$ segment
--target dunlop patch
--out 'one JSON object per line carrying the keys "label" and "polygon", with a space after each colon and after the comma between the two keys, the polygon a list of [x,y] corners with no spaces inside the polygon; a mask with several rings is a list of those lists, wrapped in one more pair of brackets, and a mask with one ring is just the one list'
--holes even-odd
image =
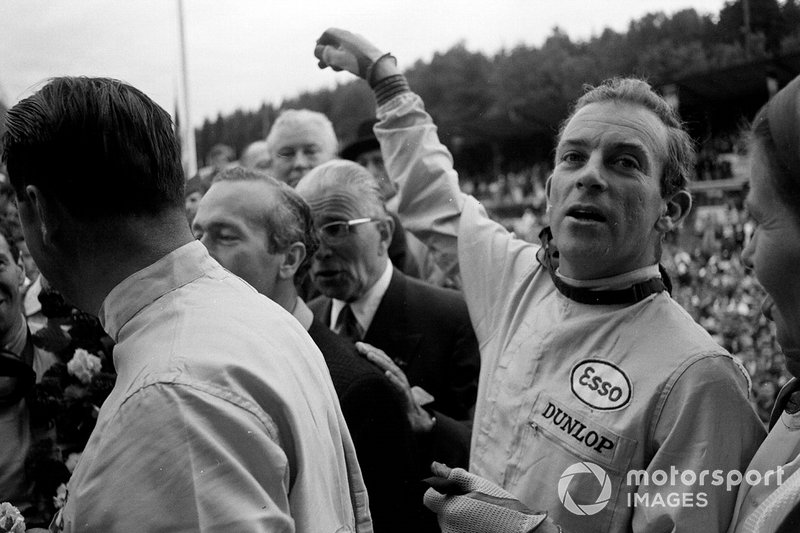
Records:
{"label": "dunlop patch", "polygon": [[615,465],[616,459],[623,458],[626,462],[636,445],[636,441],[619,435],[592,421],[589,416],[577,413],[568,409],[560,403],[546,396],[540,396],[532,417],[532,425],[540,427],[557,438],[561,442],[585,457],[590,457],[612,467],[622,467],[626,465]]}

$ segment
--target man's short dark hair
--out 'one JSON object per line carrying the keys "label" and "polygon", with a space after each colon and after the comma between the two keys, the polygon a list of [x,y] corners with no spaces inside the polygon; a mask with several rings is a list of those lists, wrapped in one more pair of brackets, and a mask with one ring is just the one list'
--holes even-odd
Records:
{"label": "man's short dark hair", "polygon": [[106,78],[60,77],[51,80],[33,95],[21,101],[9,110],[6,119],[7,130],[2,138],[3,160],[7,165],[10,179],[19,199],[24,201],[26,185],[34,185],[56,197],[72,215],[83,220],[117,215],[156,214],[167,208],[184,208],[184,180],[179,148],[170,116],[141,91],[120,81]]}
{"label": "man's short dark hair", "polygon": [[275,196],[273,204],[269,206],[264,206],[264,215],[263,220],[268,233],[268,252],[273,253],[284,253],[293,242],[300,242],[304,244],[307,255],[295,274],[295,279],[301,279],[310,266],[311,261],[319,246],[319,240],[316,233],[310,207],[294,189],[288,185],[261,171],[239,167],[233,167],[222,171],[214,177],[212,184],[220,182],[250,181],[263,182],[275,190]]}

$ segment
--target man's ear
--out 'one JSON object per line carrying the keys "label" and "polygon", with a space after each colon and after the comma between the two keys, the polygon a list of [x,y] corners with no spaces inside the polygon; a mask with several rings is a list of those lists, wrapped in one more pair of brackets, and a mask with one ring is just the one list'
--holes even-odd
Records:
{"label": "man's ear", "polygon": [[682,190],[677,192],[665,201],[664,209],[655,226],[660,233],[666,233],[676,228],[680,223],[688,214],[692,205],[692,199],[690,194],[687,190]]}
{"label": "man's ear", "polygon": [[283,253],[284,257],[279,269],[279,273],[278,274],[281,280],[289,280],[293,279],[296,273],[306,256],[306,252],[305,245],[300,242],[294,242],[289,247],[286,252]]}
{"label": "man's ear", "polygon": [[381,241],[385,246],[386,251],[391,244],[394,230],[394,220],[388,215],[385,219],[381,219],[377,225],[380,233]]}
{"label": "man's ear", "polygon": [[52,244],[53,236],[58,233],[61,223],[61,217],[63,213],[63,207],[53,200],[36,185],[27,185],[25,189],[25,202],[28,208],[28,214],[31,218],[25,222],[33,225],[38,228],[42,237],[43,244],[48,245]]}
{"label": "man's ear", "polygon": [[21,254],[17,260],[17,265],[19,273],[18,274],[18,287],[22,287],[26,278],[26,270],[24,262],[22,259]]}

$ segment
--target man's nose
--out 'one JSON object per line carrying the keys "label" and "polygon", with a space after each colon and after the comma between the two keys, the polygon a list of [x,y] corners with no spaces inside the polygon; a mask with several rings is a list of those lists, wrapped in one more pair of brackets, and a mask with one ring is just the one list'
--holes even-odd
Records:
{"label": "man's nose", "polygon": [[329,245],[324,238],[319,238],[319,245],[317,250],[315,253],[315,258],[322,259],[327,257],[331,255],[332,251]]}
{"label": "man's nose", "polygon": [[578,188],[586,188],[590,190],[600,192],[604,191],[608,188],[608,184],[604,175],[604,170],[602,154],[597,153],[591,155],[584,166],[582,167],[578,176],[577,185]]}
{"label": "man's nose", "polygon": [[306,168],[311,166],[311,158],[306,154],[302,151],[296,151],[294,158],[294,167]]}

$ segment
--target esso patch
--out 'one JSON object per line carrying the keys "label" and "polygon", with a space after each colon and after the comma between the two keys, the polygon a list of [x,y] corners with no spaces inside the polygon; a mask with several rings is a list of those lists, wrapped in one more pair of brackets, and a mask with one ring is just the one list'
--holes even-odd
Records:
{"label": "esso patch", "polygon": [[573,367],[570,378],[571,382],[571,389],[574,395],[585,404],[595,409],[608,411],[621,409],[629,405],[632,395],[632,384],[626,374],[617,366],[607,361],[592,359],[582,361]]}

